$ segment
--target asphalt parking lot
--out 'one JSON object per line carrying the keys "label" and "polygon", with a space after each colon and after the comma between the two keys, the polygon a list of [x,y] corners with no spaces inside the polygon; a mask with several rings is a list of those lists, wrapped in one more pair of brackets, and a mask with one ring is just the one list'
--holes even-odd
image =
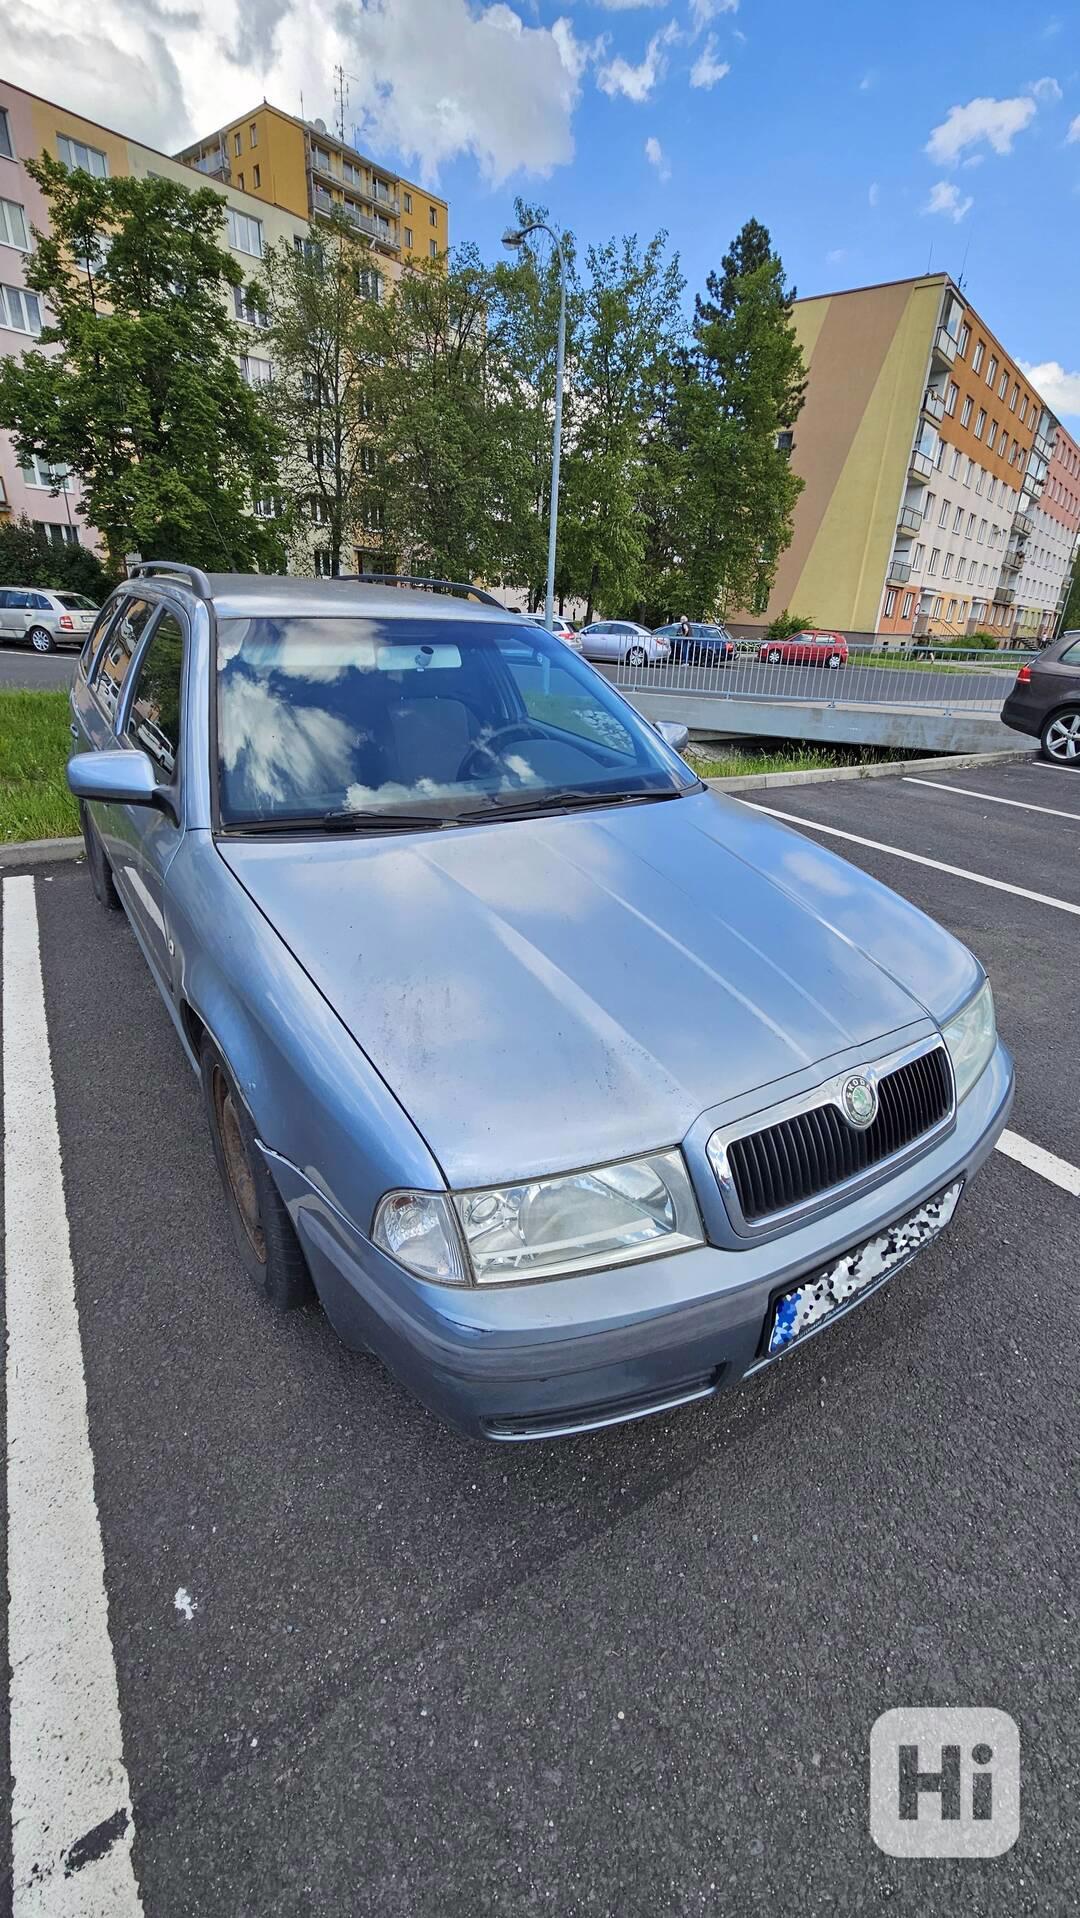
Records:
{"label": "asphalt parking lot", "polygon": [[77,650],[73,649],[38,656],[28,646],[0,646],[0,687],[31,689],[67,688],[72,680],[78,656]]}
{"label": "asphalt parking lot", "polygon": [[[317,1312],[274,1318],[247,1287],[231,1249],[198,1090],[124,919],[97,909],[81,865],[37,869],[33,888],[108,1608],[134,1832],[132,1859],[146,1918],[280,1914],[629,1914],[899,1912],[1060,1913],[1075,1909],[1078,1716],[1076,1433],[1078,1193],[1066,1177],[1080,1162],[1077,1086],[1080,777],[1035,765],[780,789],[751,795],[911,898],[970,944],[988,967],[1019,1075],[1011,1132],[1065,1165],[1065,1183],[997,1151],[972,1186],[950,1231],[859,1309],[767,1373],[701,1408],[557,1445],[482,1448],[438,1426],[372,1360],[346,1353]],[[870,1726],[891,1706],[996,1705],[1019,1723],[1023,1753],[1021,1838],[996,1861],[891,1860],[873,1847],[867,1821]],[[67,1905],[15,1885],[16,1912],[138,1909],[80,1903],[76,1869]],[[16,898],[4,879],[5,962]],[[18,1749],[34,1745],[36,1726],[16,1723]]]}

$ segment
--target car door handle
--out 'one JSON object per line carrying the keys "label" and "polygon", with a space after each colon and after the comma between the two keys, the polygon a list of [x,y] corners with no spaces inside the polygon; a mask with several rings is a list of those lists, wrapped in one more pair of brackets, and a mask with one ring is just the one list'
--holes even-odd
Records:
{"label": "car door handle", "polygon": [[75,723],[71,721],[69,728],[69,730],[72,736],[77,739],[79,738],[79,729]]}

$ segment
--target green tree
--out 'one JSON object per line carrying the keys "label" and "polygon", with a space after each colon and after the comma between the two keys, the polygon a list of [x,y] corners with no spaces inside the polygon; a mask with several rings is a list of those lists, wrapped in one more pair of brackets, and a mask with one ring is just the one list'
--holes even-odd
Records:
{"label": "green tree", "polygon": [[742,607],[761,612],[767,603],[780,554],[790,542],[794,507],[803,483],[791,470],[777,435],[793,426],[803,403],[806,372],[790,319],[795,290],[787,287],[784,270],[766,229],[753,219],[744,226],[696,302],[693,345],[683,371],[676,433],[686,462],[680,509],[683,543],[680,573],[690,614],[721,615]]}
{"label": "green tree", "polygon": [[365,516],[372,510],[371,483],[378,440],[373,423],[373,354],[379,345],[372,310],[385,288],[369,244],[342,215],[320,227],[319,237],[300,246],[283,242],[266,254],[257,290],[271,322],[266,337],[275,376],[261,391],[262,402],[283,446],[273,493],[283,509],[279,528],[290,544],[293,561],[310,571],[310,529],[316,526],[318,545],[328,553],[330,573],[338,576],[358,540],[371,538]]}
{"label": "green tree", "polygon": [[1062,615],[1060,626],[1060,631],[1069,631],[1080,628],[1080,563],[1074,570],[1071,584]]}
{"label": "green tree", "polygon": [[226,299],[243,276],[221,242],[226,207],[210,187],[193,192],[167,179],[98,179],[44,156],[25,165],[49,202],[51,235],[36,233],[26,281],[44,300],[51,316],[40,340],[56,352],[33,350],[0,362],[0,424],[11,430],[20,460],[37,454],[50,464],[67,465],[82,478],[85,516],[100,530],[115,570],[129,549],[220,568],[272,568],[282,564],[281,542],[250,510],[250,498],[271,489],[278,446],[272,426],[239,372],[240,333],[226,310]]}
{"label": "green tree", "polygon": [[25,514],[15,520],[0,524],[0,585],[30,586],[81,592],[98,601],[104,598],[115,582],[92,550],[82,545],[53,545]]}

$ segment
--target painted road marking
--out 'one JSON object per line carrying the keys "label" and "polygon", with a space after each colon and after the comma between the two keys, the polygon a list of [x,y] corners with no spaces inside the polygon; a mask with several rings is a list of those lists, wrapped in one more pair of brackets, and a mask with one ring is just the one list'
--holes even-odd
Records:
{"label": "painted road marking", "polygon": [[984,801],[1063,818],[1080,823],[1080,814],[998,796],[911,776],[905,776],[904,783],[911,783],[952,794],[974,798]]}
{"label": "painted road marking", "polygon": [[904,860],[1035,902],[1080,917],[1080,905],[946,863],[935,859],[867,838],[801,816],[788,814],[778,809],[761,805],[748,799],[742,802],[761,812],[797,827],[831,836],[866,848],[895,856]]}
{"label": "painted road marking", "polygon": [[85,1384],[45,1010],[34,883],[28,876],[3,881],[3,1030],[4,1164],[6,1203],[9,1626],[14,1918],[136,1918],[143,1912],[132,1860],[133,1823],[129,1782],[123,1756],[117,1677],[109,1631],[102,1541],[95,1497]]}
{"label": "painted road marking", "polygon": [[1080,1169],[1013,1132],[1005,1130],[996,1142],[998,1150],[1075,1197],[1080,1197]]}

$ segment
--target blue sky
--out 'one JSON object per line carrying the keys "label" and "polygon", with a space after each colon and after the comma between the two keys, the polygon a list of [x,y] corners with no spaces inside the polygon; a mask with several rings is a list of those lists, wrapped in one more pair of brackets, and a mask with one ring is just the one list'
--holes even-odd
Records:
{"label": "blue sky", "polygon": [[1080,429],[1080,11],[1076,0],[905,0],[411,0],[108,0],[60,19],[51,0],[22,0],[5,23],[4,76],[168,150],[236,118],[264,96],[291,111],[334,120],[334,67],[349,74],[348,124],[365,150],[434,185],[451,200],[452,235],[494,253],[517,191],[543,201],[583,244],[630,230],[644,236],[666,226],[694,291],[747,216],[763,220],[802,294],[917,274],[932,266],[964,274],[971,300],[1075,430]]}

